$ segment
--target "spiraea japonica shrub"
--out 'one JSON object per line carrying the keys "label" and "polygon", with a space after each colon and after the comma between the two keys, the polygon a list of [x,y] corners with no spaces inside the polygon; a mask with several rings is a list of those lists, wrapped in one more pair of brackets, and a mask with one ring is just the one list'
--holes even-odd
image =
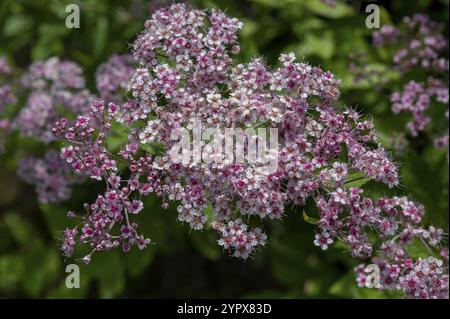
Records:
{"label": "spiraea japonica shrub", "polygon": [[52,131],[55,121],[62,116],[71,116],[85,112],[91,98],[90,92],[86,89],[84,75],[80,66],[70,61],[62,61],[56,57],[43,61],[37,61],[30,65],[19,81],[19,86],[17,94],[21,96],[24,104],[12,117],[12,129],[16,130],[24,137],[30,138],[44,145],[47,150],[43,156],[38,156],[34,154],[28,154],[20,160],[17,173],[22,180],[34,186],[40,203],[52,203],[64,201],[70,198],[72,191],[72,186],[83,181],[82,177],[76,175],[68,164],[58,156],[57,140]]}
{"label": "spiraea japonica shrub", "polygon": [[[108,101],[119,101],[130,78],[133,70],[131,66],[133,59],[131,55],[114,55],[106,62],[100,65],[96,73],[96,84],[99,97],[94,95],[86,88],[84,75],[80,66],[72,61],[62,61],[56,57],[43,61],[37,61],[32,64],[19,79],[17,87],[14,91],[9,84],[2,87],[3,104],[17,104],[15,111],[6,119],[2,120],[2,127],[9,132],[16,130],[25,138],[30,138],[44,145],[45,153],[41,156],[34,154],[28,154],[19,160],[17,173],[20,178],[28,184],[33,185],[37,194],[37,198],[40,203],[56,203],[67,200],[71,197],[73,185],[85,182],[83,176],[77,175],[66,161],[59,156],[59,141],[52,132],[55,122],[63,116],[72,118],[89,111],[89,104],[95,99],[100,97]],[[11,68],[2,60],[2,71],[5,75],[11,73]],[[14,96],[21,96],[20,103]]]}
{"label": "spiraea japonica shrub", "polygon": [[[245,259],[270,242],[264,230],[268,222],[282,219],[288,204],[300,207],[312,202],[317,210],[317,217],[305,214],[305,219],[317,225],[317,236],[310,241],[324,250],[335,241],[343,241],[353,257],[373,261],[380,269],[378,288],[402,290],[409,297],[448,298],[448,249],[442,249],[443,230],[422,226],[423,206],[405,197],[373,197],[364,193],[363,184],[370,179],[391,188],[399,185],[398,168],[379,141],[373,123],[353,109],[339,105],[339,81],[331,73],[297,60],[294,54],[281,54],[277,67],[269,67],[261,57],[242,64],[234,62],[240,49],[237,34],[243,23],[217,10],[201,11],[180,3],[157,11],[145,24],[145,28],[133,45],[135,68],[128,84],[127,100],[111,98],[109,94],[90,103],[89,110],[78,115],[74,121],[64,118],[57,121],[53,130],[54,136],[67,142],[60,154],[76,173],[105,183],[105,190],[94,202],[85,204],[82,212],[69,212],[69,216],[80,221],[76,227],[65,229],[61,250],[66,257],[72,256],[76,245],[87,245],[91,252],[82,258],[87,264],[97,254],[113,249],[143,249],[150,243],[149,234],[142,234],[133,219],[135,214],[146,214],[142,198],[152,192],[161,198],[163,209],[171,203],[177,206],[178,219],[196,230],[217,232],[217,243],[233,256]],[[429,257],[415,260],[409,256],[406,247],[414,240],[420,241],[429,251]],[[237,162],[237,153],[251,154],[251,142],[266,152],[264,156],[252,161]],[[118,129],[126,135],[119,151],[112,150],[105,140]],[[245,142],[227,149],[226,128],[233,128],[239,132],[231,140],[242,138]],[[366,284],[364,265],[356,268],[360,285]],[[264,133],[272,134],[269,146],[265,145]],[[182,141],[188,141],[188,148],[179,148]],[[97,76],[107,71],[106,66]],[[109,81],[103,81],[107,90]]]}
{"label": "spiraea japonica shrub", "polygon": [[[372,41],[377,53],[376,59],[371,61],[379,63],[385,67],[384,71],[372,69],[362,57],[357,58],[358,63],[351,64],[352,71],[355,75],[355,81],[370,80],[381,94],[389,93],[391,111],[399,118],[403,113],[406,120],[405,131],[410,140],[426,137],[438,148],[448,150],[448,125],[449,79],[448,40],[444,34],[444,26],[437,22],[425,14],[415,14],[411,16],[406,16],[397,24],[386,24],[372,33]],[[387,72],[396,72],[395,80],[389,78]]]}

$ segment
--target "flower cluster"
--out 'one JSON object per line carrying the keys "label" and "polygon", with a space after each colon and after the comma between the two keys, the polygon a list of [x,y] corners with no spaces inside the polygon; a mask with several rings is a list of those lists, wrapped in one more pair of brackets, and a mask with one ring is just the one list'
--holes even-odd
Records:
{"label": "flower cluster", "polygon": [[57,58],[51,58],[46,61],[39,61],[32,64],[21,80],[21,84],[24,90],[29,92],[26,104],[26,107],[22,108],[14,122],[14,125],[23,135],[32,137],[45,143],[49,143],[55,139],[51,131],[56,120],[62,116],[61,112],[81,113],[89,103],[90,95],[89,91],[85,89],[85,82],[81,68],[75,62],[61,61]]}
{"label": "flower cluster", "polygon": [[381,47],[389,44],[400,43],[400,49],[394,54],[393,61],[395,67],[404,72],[408,71],[417,66],[422,68],[439,72],[444,72],[448,71],[448,60],[443,55],[447,53],[448,47],[448,42],[444,36],[440,33],[440,26],[424,14],[416,14],[411,17],[405,17],[401,29],[391,25],[386,25],[373,33],[373,42],[376,47]]}
{"label": "flower cluster", "polygon": [[61,156],[66,162],[70,164],[76,173],[88,176],[93,179],[100,180],[110,172],[117,172],[117,167],[116,162],[107,150],[105,144],[105,137],[111,128],[111,121],[113,116],[117,109],[116,104],[110,103],[109,108],[105,111],[104,101],[97,100],[92,103],[90,112],[84,115],[80,115],[76,118],[74,126],[70,126],[69,121],[65,118],[58,120],[52,130],[55,136],[66,139],[76,146],[64,147],[61,151]]}
{"label": "flower cluster", "polygon": [[[61,248],[66,256],[71,256],[75,245],[78,240],[89,244],[92,251],[82,259],[88,264],[94,252],[105,251],[120,245],[125,252],[129,251],[133,245],[137,245],[142,250],[151,241],[136,232],[138,225],[130,221],[130,215],[137,214],[144,208],[141,199],[131,197],[137,193],[144,196],[157,187],[157,177],[153,183],[150,174],[148,178],[149,183],[141,183],[140,178],[151,171],[152,156],[144,156],[135,161],[131,156],[137,152],[137,145],[133,144],[128,145],[121,153],[122,157],[129,160],[130,175],[127,180],[118,175],[116,162],[106,147],[105,138],[111,129],[111,123],[118,110],[115,104],[110,103],[107,109],[102,101],[94,101],[89,112],[84,116],[79,116],[72,127],[65,118],[58,121],[53,131],[57,137],[64,138],[76,145],[63,148],[60,155],[79,174],[83,174],[97,180],[106,180],[107,188],[103,195],[99,195],[94,203],[84,205],[87,213],[83,218],[79,228],[67,229],[64,234],[64,242]],[[120,234],[116,235],[111,234],[117,227]],[[70,212],[69,216],[75,216],[74,212]]]}
{"label": "flower cluster", "polygon": [[[20,90],[26,97],[26,104],[12,121],[12,127],[20,131],[23,135],[31,137],[47,144],[53,142],[56,138],[52,131],[55,122],[63,115],[83,113],[88,106],[91,98],[89,92],[85,87],[85,82],[81,68],[75,63],[67,61],[61,61],[57,58],[52,58],[46,61],[39,61],[32,64],[20,80]],[[63,201],[69,199],[73,184],[79,183],[82,179],[74,174],[70,166],[66,162],[61,160],[57,151],[49,148],[44,157],[40,158],[30,156],[21,160],[17,173],[22,180],[34,186],[40,203],[50,203]]]}
{"label": "flower cluster", "polygon": [[[449,65],[448,56],[448,41],[441,33],[440,26],[425,15],[417,14],[410,17],[404,17],[402,25],[398,28],[391,25],[384,26],[373,34],[373,42],[376,47],[395,47],[396,50],[392,60],[393,65],[405,78],[412,74],[413,78],[403,86],[403,91],[395,92],[391,95],[393,113],[407,112],[412,115],[412,119],[408,122],[407,127],[412,136],[415,137],[429,127],[432,120],[429,113],[431,107],[436,108],[442,106],[445,113],[445,120],[440,123],[434,123],[433,128],[440,136],[435,139],[435,145],[440,148],[448,147],[448,103],[449,99],[448,76]],[[420,74],[426,73],[426,80],[418,79],[414,73],[418,69]]]}
{"label": "flower cluster", "polygon": [[43,158],[37,158],[32,156],[24,158],[20,161],[18,171],[19,177],[29,184],[34,185],[38,197],[38,201],[42,203],[53,203],[63,201],[70,198],[72,191],[72,185],[80,182],[83,180],[74,174],[70,166],[64,161],[60,157],[58,152],[54,150],[48,150]]}
{"label": "flower cluster", "polygon": [[[224,163],[203,164],[187,168],[180,165],[173,165],[169,156],[156,158],[154,168],[171,180],[162,196],[182,201],[178,208],[179,220],[186,222],[194,229],[203,229],[209,220],[202,212],[210,203],[216,215],[212,218],[219,224],[234,222],[233,212],[237,208],[242,215],[273,219],[282,218],[285,203],[304,204],[307,198],[316,194],[321,187],[337,187],[345,183],[348,170],[363,172],[372,178],[393,186],[398,183],[396,168],[381,147],[373,149],[367,145],[376,142],[372,122],[358,120],[358,114],[350,109],[339,115],[332,104],[339,96],[338,81],[329,73],[303,63],[296,63],[294,54],[281,55],[282,68],[270,71],[259,58],[247,64],[232,66],[220,64],[230,59],[223,47],[203,45],[188,46],[181,51],[177,43],[181,30],[173,29],[173,38],[164,39],[164,43],[174,43],[174,48],[154,44],[154,51],[159,47],[165,51],[168,58],[180,62],[180,55],[172,56],[172,52],[176,50],[185,55],[188,62],[171,69],[167,64],[152,66],[155,62],[146,58],[140,61],[146,67],[138,69],[130,84],[130,90],[137,99],[134,121],[144,118],[151,113],[155,113],[158,119],[150,120],[139,135],[139,142],[143,144],[154,142],[163,145],[167,151],[175,144],[169,137],[173,129],[190,125],[194,120],[200,120],[206,126],[210,124],[221,127],[255,127],[260,124],[279,127],[282,146],[279,156],[279,168],[271,175],[264,174],[259,165]],[[250,245],[243,250],[235,250],[243,245],[228,242],[232,239],[224,227],[217,227],[224,247],[232,249],[234,255],[247,257],[255,246]],[[168,29],[156,19],[147,24],[148,32],[141,37],[157,34],[156,29]],[[335,162],[344,151],[344,144],[348,151],[348,164]],[[225,57],[215,63],[204,57],[217,55],[217,49]],[[160,93],[168,102],[164,108],[156,103]],[[150,56],[147,44],[144,51],[138,48],[136,56]],[[185,38],[202,39],[208,44],[208,37],[194,34]],[[318,97],[320,102],[316,105],[309,105],[309,100]],[[169,15],[186,14],[183,7],[182,11],[174,10]],[[307,116],[308,109],[315,110],[316,116]],[[215,21],[219,13],[213,11],[211,18]],[[193,14],[188,11],[189,15],[201,17],[200,11]],[[235,50],[237,44],[230,43],[231,51]],[[144,41],[140,38],[135,42],[139,45]],[[223,17],[219,19],[232,22],[229,18]],[[205,72],[211,73],[210,77],[204,77]],[[156,18],[166,11],[155,14]],[[177,83],[186,83],[181,88]],[[220,34],[224,31],[213,31]]]}
{"label": "flower cluster", "polygon": [[123,102],[125,89],[127,88],[129,81],[135,70],[133,66],[134,62],[134,59],[132,55],[125,54],[123,55],[114,55],[109,58],[108,61],[100,65],[96,73],[96,84],[97,90],[101,99],[112,102],[117,103]]}
{"label": "flower cluster", "polygon": [[[369,229],[375,230],[382,241],[391,240],[399,230],[409,230],[420,223],[424,208],[404,198],[380,198],[374,204],[371,199],[362,197],[362,189],[350,186],[362,179],[374,180],[394,188],[399,182],[396,165],[378,142],[373,123],[349,108],[341,109],[337,103],[339,96],[339,81],[330,73],[304,63],[297,62],[294,53],[280,55],[280,67],[271,69],[260,58],[244,64],[233,64],[233,56],[239,52],[237,33],[243,23],[216,10],[204,12],[182,4],[176,4],[155,12],[132,47],[138,66],[128,85],[131,99],[119,105],[98,101],[92,102],[90,112],[78,116],[73,124],[64,118],[58,121],[53,131],[57,137],[65,139],[68,145],[61,150],[61,155],[77,172],[106,183],[106,190],[92,204],[85,204],[85,215],[69,213],[82,219],[79,225],[65,231],[62,252],[71,257],[77,242],[88,244],[92,251],[82,259],[89,263],[92,254],[121,246],[125,252],[135,245],[143,249],[150,241],[138,232],[131,216],[143,212],[142,196],[154,193],[162,199],[163,208],[167,208],[170,202],[176,202],[179,220],[188,224],[194,230],[209,229],[217,232],[219,245],[235,256],[245,259],[266,243],[267,237],[260,227],[251,228],[259,221],[281,219],[288,204],[303,205],[310,199],[317,204],[320,216],[320,232],[314,242],[324,249],[336,239],[342,239],[348,244],[354,257],[371,257],[373,248],[369,240]],[[176,162],[170,154],[177,142],[172,134],[181,128],[197,130],[200,122],[200,136],[208,126],[219,130],[231,127],[245,129],[244,137],[255,138],[255,128],[278,128],[275,145],[270,145],[278,164],[273,171],[267,171],[263,160],[243,163],[228,159],[224,152],[214,153],[213,160],[195,161],[196,150],[188,163]],[[107,144],[106,138],[114,132],[117,125],[127,132],[127,137],[117,155]],[[202,155],[210,155],[211,141],[192,146]],[[126,168],[119,172],[119,160]]]}
{"label": "flower cluster", "polygon": [[372,87],[378,92],[388,83],[388,79],[386,76],[386,69],[381,68],[377,65],[373,65],[369,63],[369,55],[367,51],[356,51],[348,54],[349,63],[348,67],[349,71],[353,76],[353,83],[357,84],[365,82]]}
{"label": "flower cluster", "polygon": [[16,97],[12,90],[11,86],[8,81],[11,74],[12,70],[6,59],[0,56],[0,153],[4,152],[3,151],[3,135],[9,130],[10,124],[9,119],[2,117],[6,107],[10,105],[14,105],[17,101]]}
{"label": "flower cluster", "polygon": [[[413,137],[417,136],[419,132],[424,131],[427,125],[431,122],[431,118],[425,114],[428,109],[432,104],[432,100],[434,100],[445,105],[449,103],[449,94],[448,85],[449,84],[430,76],[426,82],[421,82],[411,81],[404,85],[402,92],[395,92],[391,95],[392,111],[396,114],[403,112],[410,112],[414,118],[406,125]],[[448,119],[448,109],[444,116]],[[447,146],[446,144],[442,145],[441,147]]]}
{"label": "flower cluster", "polygon": [[257,228],[251,231],[247,230],[248,226],[239,219],[227,221],[229,223],[215,222],[212,223],[212,228],[218,231],[221,237],[218,241],[219,246],[221,246],[225,249],[232,249],[234,252],[234,257],[239,257],[245,259],[252,253],[255,247],[260,246],[264,246],[267,238],[266,234],[262,233],[261,229]]}
{"label": "flower cluster", "polygon": [[[413,229],[404,229],[399,235],[384,243],[380,249],[380,256],[372,258],[372,263],[379,269],[378,278],[374,278],[377,282],[375,283],[377,288],[382,289],[396,289],[402,291],[407,298],[432,299],[449,299],[448,252],[448,248],[444,248],[439,259],[432,256],[415,260],[408,254],[407,244],[414,240],[420,240],[427,247],[436,247],[442,239],[442,231],[431,226],[428,230],[419,228]],[[360,287],[365,287],[371,279],[365,270],[366,266],[362,264],[355,268],[357,276],[357,282]]]}
{"label": "flower cluster", "polygon": [[384,198],[380,198],[374,203],[372,199],[366,197],[362,197],[363,189],[356,187],[352,187],[348,190],[339,189],[331,193],[329,198],[318,197],[317,203],[319,210],[320,219],[318,223],[321,230],[320,234],[316,235],[316,240],[315,244],[325,249],[336,239],[340,239],[347,243],[351,250],[352,256],[366,258],[372,256],[373,247],[369,239],[369,234],[375,232],[383,242],[406,230],[404,234],[408,234],[417,224],[419,224],[424,213],[424,209],[421,205],[411,201],[404,197]]}
{"label": "flower cluster", "polygon": [[12,71],[12,70],[7,61],[5,58],[0,57],[0,113],[3,112],[4,108],[9,105],[15,104],[18,101],[13,93],[10,85],[5,83],[5,77],[10,75]]}

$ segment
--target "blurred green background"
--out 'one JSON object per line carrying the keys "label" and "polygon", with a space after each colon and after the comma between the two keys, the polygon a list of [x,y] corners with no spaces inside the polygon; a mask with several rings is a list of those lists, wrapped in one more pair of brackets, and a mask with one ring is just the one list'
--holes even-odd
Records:
{"label": "blurred green background", "polygon": [[[356,263],[339,243],[324,253],[313,245],[314,227],[303,220],[300,210],[289,209],[285,219],[268,225],[269,239],[267,247],[245,262],[231,258],[215,244],[216,236],[207,232],[190,232],[187,226],[177,222],[175,208],[163,211],[157,198],[149,197],[145,203],[145,213],[139,216],[142,231],[156,243],[143,251],[134,250],[127,254],[117,251],[96,255],[89,267],[81,265],[81,289],[65,288],[65,262],[58,250],[58,236],[67,224],[65,215],[68,210],[81,208],[82,203],[92,200],[103,185],[93,182],[74,187],[74,197],[61,205],[43,205],[38,203],[32,187],[18,180],[15,172],[18,160],[26,154],[42,154],[41,145],[13,135],[7,146],[8,151],[0,157],[0,297],[99,297],[103,298],[118,297],[256,297],[291,298],[397,298],[395,294],[356,287],[352,270]],[[263,55],[269,64],[275,64],[280,52],[293,51],[300,58],[334,72],[342,81],[342,104],[357,106],[359,110],[372,115],[385,145],[392,145],[392,134],[403,129],[406,118],[394,117],[390,111],[389,96],[393,87],[401,87],[399,76],[392,72],[392,88],[375,90],[370,82],[354,83],[352,74],[348,71],[349,54],[365,50],[374,64],[384,67],[370,41],[372,30],[365,28],[365,1],[338,1],[332,9],[320,0],[229,0],[205,1],[200,0],[190,2],[200,8],[218,7],[246,22],[240,34],[242,47],[239,59],[246,61],[252,57]],[[32,61],[57,56],[75,61],[83,67],[90,89],[95,93],[95,69],[112,54],[126,52],[151,12],[170,1],[118,0],[103,1],[93,0],[0,0],[0,56],[5,56],[19,70],[24,70]],[[401,165],[402,187],[390,191],[374,183],[366,184],[374,194],[409,194],[427,207],[427,220],[448,230],[448,159],[445,151],[436,150],[426,135],[411,142],[410,148],[394,156]],[[381,1],[381,24],[396,23],[405,15],[422,12],[443,23],[448,34],[448,1],[413,0],[409,1]],[[71,3],[79,4],[81,12],[81,29],[65,28],[65,7]]]}

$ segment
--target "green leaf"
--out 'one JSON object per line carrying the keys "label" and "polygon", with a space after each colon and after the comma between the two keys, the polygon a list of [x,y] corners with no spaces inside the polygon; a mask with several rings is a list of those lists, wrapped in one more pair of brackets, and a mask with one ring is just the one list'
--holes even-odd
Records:
{"label": "green leaf", "polygon": [[67,288],[65,281],[66,280],[63,280],[58,284],[56,288],[50,290],[46,296],[46,298],[56,299],[60,299],[67,298],[67,299],[82,298],[86,296],[89,286],[88,284],[83,284],[83,280],[81,278],[80,286],[79,288],[75,288],[71,289]]}
{"label": "green leaf", "polygon": [[22,218],[18,215],[13,213],[8,213],[4,218],[4,222],[9,229],[15,241],[19,242],[18,243],[26,245],[33,241],[34,233],[33,229],[30,223],[26,220]]}
{"label": "green leaf", "polygon": [[306,33],[319,30],[323,30],[326,26],[325,22],[321,19],[316,17],[312,17],[303,21],[294,23],[292,26],[293,32],[300,38],[304,37]]}
{"label": "green leaf", "polygon": [[215,216],[215,213],[213,207],[211,203],[209,203],[209,205],[203,210],[202,214],[208,218],[207,224],[208,222],[208,225],[212,222]]}
{"label": "green leaf", "polygon": [[69,29],[66,28],[63,23],[44,23],[39,28],[39,35],[38,40],[36,44],[32,50],[32,57],[36,60],[41,59],[45,59],[53,55],[62,55],[64,51],[63,37],[69,33]]}
{"label": "green leaf", "polygon": [[241,36],[244,38],[248,38],[253,36],[258,30],[258,24],[255,22],[251,20],[243,20],[244,24],[240,32]]}
{"label": "green leaf", "polygon": [[13,15],[6,19],[5,24],[3,30],[3,35],[8,37],[12,37],[20,35],[22,33],[26,32],[30,29],[32,25],[32,21],[29,17],[22,15]]}
{"label": "green leaf", "polygon": [[141,144],[139,146],[140,148],[150,154],[154,156],[163,154],[164,149],[163,148],[159,143],[153,142],[149,142],[151,143]]}
{"label": "green leaf", "polygon": [[303,219],[308,223],[309,223],[313,225],[317,225],[319,221],[319,219],[317,218],[312,217],[308,216],[305,210],[303,210]]}
{"label": "green leaf", "polygon": [[448,153],[438,150],[432,144],[419,153],[413,151],[408,153],[402,160],[403,162],[400,171],[402,178],[402,182],[408,191],[410,197],[425,205],[426,214],[424,216],[425,223],[429,222],[436,226],[448,229],[449,215],[448,213],[449,209],[448,203],[449,193],[449,176]]}
{"label": "green leaf", "polygon": [[287,0],[251,0],[251,1],[263,6],[271,7],[276,8],[282,7],[286,4]]}
{"label": "green leaf", "polygon": [[336,5],[333,7],[328,6],[319,0],[305,0],[303,3],[309,10],[316,14],[327,18],[336,19],[351,16],[355,14],[354,10],[348,4],[341,2],[336,2]]}
{"label": "green leaf", "polygon": [[98,19],[94,34],[93,55],[95,59],[99,58],[103,51],[104,51],[108,35],[109,24],[107,18],[103,16],[102,16],[98,18]]}
{"label": "green leaf", "polygon": [[305,38],[304,47],[305,52],[309,55],[312,54],[316,55],[321,58],[325,60],[330,59],[333,55],[335,50],[335,46],[334,35],[332,31],[328,30],[324,31],[319,35],[315,35],[311,33],[306,34]]}
{"label": "green leaf", "polygon": [[[121,257],[122,251],[116,250],[106,253],[98,253],[93,256],[90,265],[80,265],[80,271],[81,285],[85,284],[91,279],[95,278],[98,282],[99,294],[101,298],[111,298],[116,296],[121,293],[125,285],[125,278],[123,261]],[[83,283],[83,276],[85,281]]]}
{"label": "green leaf", "polygon": [[309,235],[308,232],[287,232],[284,228],[284,233],[282,236],[272,237],[271,244],[269,247],[270,256],[268,260],[271,265],[271,272],[278,282],[288,287],[297,287],[301,286],[307,276],[307,272],[301,270],[305,270],[304,264],[307,254],[307,249],[304,249],[304,245],[300,244],[306,240],[306,235]]}
{"label": "green leaf", "polygon": [[21,255],[17,255],[13,256],[2,256],[0,259],[0,290],[7,290],[11,289],[18,283],[22,280],[23,275],[25,272],[25,266],[23,258]]}
{"label": "green leaf", "polygon": [[351,187],[360,187],[367,183],[371,181],[371,179],[365,176],[365,174],[361,172],[358,172],[347,175],[347,179],[345,185],[350,188]]}
{"label": "green leaf", "polygon": [[54,204],[41,204],[39,207],[44,216],[46,222],[50,232],[55,239],[61,231],[65,228],[69,226],[71,219],[67,218],[67,211],[64,207]]}
{"label": "green leaf", "polygon": [[106,138],[106,142],[108,150],[111,152],[115,153],[119,151],[121,147],[125,145],[127,143],[128,139],[129,138],[118,135],[108,135]]}
{"label": "green leaf", "polygon": [[415,259],[420,258],[426,258],[430,256],[430,252],[427,250],[425,246],[419,239],[415,238],[416,239],[413,239],[411,243],[406,246],[406,250],[409,256],[410,256]]}
{"label": "green leaf", "polygon": [[379,6],[380,12],[380,23],[382,26],[385,25],[391,25],[393,24],[389,11],[383,6]]}
{"label": "green leaf", "polygon": [[113,122],[112,125],[112,131],[118,135],[125,138],[128,138],[130,131],[130,129],[126,126],[118,122]]}
{"label": "green leaf", "polygon": [[42,244],[40,244],[30,249],[28,253],[24,255],[24,259],[26,270],[21,281],[24,288],[30,296],[38,297],[44,289],[60,275],[59,271],[62,271],[59,266],[60,259],[59,261],[58,253],[55,245],[55,249],[50,249]]}
{"label": "green leaf", "polygon": [[[13,0],[3,0],[1,4],[0,5],[0,30],[3,30],[5,20],[8,15],[10,6],[12,4]],[[0,37],[2,36],[0,33]]]}
{"label": "green leaf", "polygon": [[213,233],[205,231],[203,232],[197,231],[190,234],[190,239],[196,249],[206,258],[210,260],[215,261],[219,259],[221,255],[217,244],[215,235]]}
{"label": "green leaf", "polygon": [[145,250],[140,250],[135,247],[129,252],[124,256],[125,265],[130,276],[134,278],[138,278],[146,268],[150,265],[153,260],[155,251],[155,246],[150,244]]}
{"label": "green leaf", "polygon": [[346,298],[382,299],[387,297],[383,291],[373,288],[361,288],[357,286],[356,281],[355,274],[351,271],[337,281],[330,287],[329,292],[333,295]]}

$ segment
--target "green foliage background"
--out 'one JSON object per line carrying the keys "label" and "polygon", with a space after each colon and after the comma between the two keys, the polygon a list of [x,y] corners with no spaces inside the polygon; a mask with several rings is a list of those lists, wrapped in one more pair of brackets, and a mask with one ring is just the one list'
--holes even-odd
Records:
{"label": "green foliage background", "polygon": [[[357,264],[339,243],[324,253],[313,245],[314,227],[305,221],[301,210],[290,208],[285,218],[268,226],[269,240],[267,247],[245,262],[231,258],[215,245],[216,236],[207,232],[190,232],[188,227],[177,222],[174,208],[162,211],[158,199],[149,196],[145,203],[145,213],[138,217],[142,229],[156,244],[143,251],[134,250],[127,254],[118,251],[96,255],[89,266],[81,266],[81,289],[65,288],[65,263],[58,250],[58,236],[68,222],[65,216],[67,210],[78,209],[101,189],[101,185],[93,182],[76,187],[72,199],[60,205],[38,205],[32,188],[19,181],[15,175],[18,159],[29,153],[38,154],[43,152],[39,145],[14,135],[7,145],[8,152],[0,157],[0,297],[44,297],[57,298],[80,297],[245,297],[304,298],[398,298],[395,294],[357,288],[351,269]],[[391,69],[392,86],[378,93],[369,82],[354,84],[348,69],[350,52],[368,51],[370,63],[382,68],[387,68],[378,57],[384,57],[371,46],[370,37],[372,30],[365,28],[364,1],[339,1],[333,10],[318,0],[198,0],[193,3],[200,8],[218,7],[243,20],[245,24],[241,32],[242,49],[239,58],[243,61],[262,54],[269,64],[275,64],[280,52],[292,51],[310,63],[330,70],[343,80],[342,104],[357,106],[362,111],[373,116],[383,141],[390,146],[392,133],[403,129],[405,119],[393,116],[389,108],[389,91],[400,86],[400,78]],[[78,62],[86,72],[89,88],[95,91],[95,69],[112,54],[126,52],[151,11],[166,1],[122,0],[1,0],[0,5],[0,56],[5,56],[18,68],[23,70],[33,61],[57,55]],[[427,220],[448,230],[448,159],[445,152],[432,148],[429,136],[424,135],[401,154],[396,154],[396,160],[401,163],[402,187],[389,191],[376,183],[365,184],[374,193],[408,194],[426,206]],[[414,0],[410,1],[382,1],[381,23],[398,22],[403,16],[419,12],[427,13],[444,24],[448,34],[448,1]],[[81,11],[81,29],[67,29],[64,24],[66,6],[70,3],[79,4]]]}

